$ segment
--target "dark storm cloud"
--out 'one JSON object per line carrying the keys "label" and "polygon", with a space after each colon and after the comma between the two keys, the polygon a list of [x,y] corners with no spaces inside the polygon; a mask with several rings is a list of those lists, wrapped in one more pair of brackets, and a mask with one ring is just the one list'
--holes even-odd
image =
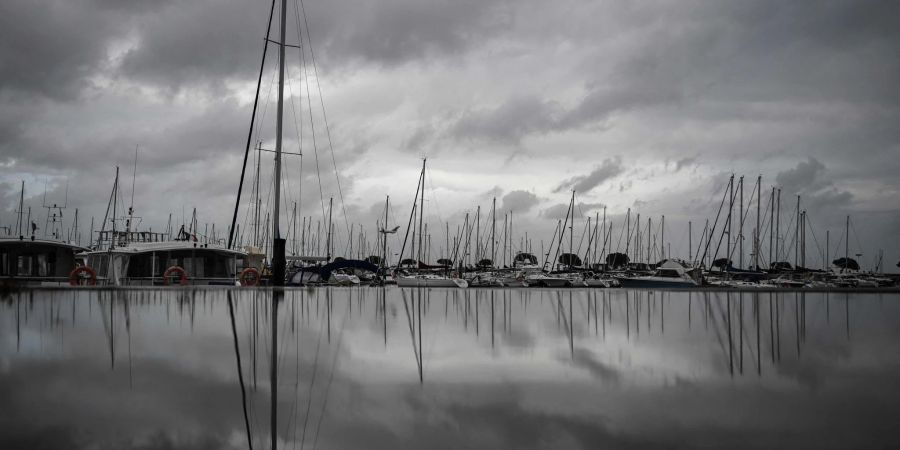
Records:
{"label": "dark storm cloud", "polygon": [[853,198],[851,193],[841,189],[835,185],[834,181],[828,178],[828,171],[824,164],[811,156],[805,161],[801,161],[793,168],[778,173],[776,180],[785,195],[801,195],[802,208],[817,211],[821,208],[843,206],[847,205]]}
{"label": "dark storm cloud", "polygon": [[145,15],[134,27],[133,31],[138,37],[137,45],[123,55],[119,69],[120,74],[131,79],[171,89],[187,85],[208,85],[218,86],[231,79],[251,80],[257,70],[263,47],[269,2],[228,2],[217,0],[201,0],[168,5],[149,15]]}
{"label": "dark storm cloud", "polygon": [[513,15],[510,6],[505,1],[449,0],[437,0],[430,2],[410,0],[389,0],[376,3],[360,0],[345,2],[329,2],[325,5],[306,2],[307,13],[317,18],[311,24],[313,42],[321,43],[328,58],[337,64],[341,59],[358,60],[388,66],[393,66],[415,60],[426,60],[430,58],[459,54],[508,28]]}
{"label": "dark storm cloud", "polygon": [[477,140],[516,145],[530,135],[565,131],[587,127],[593,127],[604,122],[612,115],[644,107],[651,107],[679,100],[679,93],[668,90],[653,90],[636,85],[615,86],[614,88],[590,86],[574,106],[567,107],[557,100],[540,98],[534,95],[515,96],[494,107],[472,109],[464,112],[446,132],[448,136],[460,141]]}
{"label": "dark storm cloud", "polygon": [[586,193],[605,182],[614,178],[624,172],[624,168],[620,157],[606,159],[590,173],[586,175],[573,177],[560,184],[553,192],[557,193],[569,190],[574,190],[578,193]]}
{"label": "dark storm cloud", "polygon": [[801,192],[821,187],[827,181],[822,179],[821,174],[825,171],[825,167],[820,161],[810,156],[807,161],[799,162],[796,167],[779,173],[776,178],[777,183],[787,192]]}
{"label": "dark storm cloud", "polygon": [[107,49],[110,37],[120,35],[124,28],[115,16],[95,10],[89,0],[35,1],[10,0],[0,3],[0,28],[2,35],[0,44],[0,101],[7,102],[10,96],[20,96],[27,99],[45,97],[57,99],[70,99],[78,95],[82,89],[90,85],[90,77],[102,68],[107,59]]}
{"label": "dark storm cloud", "polygon": [[503,196],[501,209],[504,211],[512,211],[518,213],[524,213],[528,212],[539,203],[538,197],[534,194],[530,192],[522,190],[515,190],[509,192]]}
{"label": "dark storm cloud", "polygon": [[553,130],[554,126],[557,106],[533,96],[529,96],[513,98],[495,108],[481,108],[465,112],[451,128],[448,133],[460,140],[481,139],[504,143],[517,143],[528,134]]}

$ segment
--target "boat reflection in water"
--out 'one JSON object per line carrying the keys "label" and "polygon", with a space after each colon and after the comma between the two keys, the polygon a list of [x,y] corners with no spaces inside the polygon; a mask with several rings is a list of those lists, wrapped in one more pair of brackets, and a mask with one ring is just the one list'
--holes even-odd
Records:
{"label": "boat reflection in water", "polygon": [[720,447],[845,448],[880,447],[896,442],[893,428],[900,409],[900,326],[899,294],[701,291],[437,289],[391,288],[326,288],[277,291],[257,289],[141,290],[31,290],[5,294],[0,300],[0,448],[271,448],[273,439],[278,448],[474,448]]}

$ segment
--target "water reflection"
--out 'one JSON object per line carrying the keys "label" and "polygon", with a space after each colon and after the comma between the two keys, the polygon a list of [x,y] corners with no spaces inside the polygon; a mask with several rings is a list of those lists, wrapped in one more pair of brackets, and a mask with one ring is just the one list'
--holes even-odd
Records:
{"label": "water reflection", "polygon": [[898,294],[703,291],[683,292],[611,290],[451,290],[416,288],[333,288],[302,290],[23,291],[0,298],[0,402],[7,414],[0,415],[0,448],[195,448],[287,448],[505,447],[509,448],[648,447],[866,447],[889,443],[900,405],[895,379],[900,373]]}

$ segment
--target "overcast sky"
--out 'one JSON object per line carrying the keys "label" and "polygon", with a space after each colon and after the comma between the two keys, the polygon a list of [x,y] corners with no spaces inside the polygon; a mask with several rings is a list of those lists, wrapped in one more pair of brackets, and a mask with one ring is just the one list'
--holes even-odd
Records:
{"label": "overcast sky", "polygon": [[[787,228],[799,193],[810,220],[808,266],[821,265],[826,229],[831,231],[831,256],[840,251],[845,216],[852,215],[851,253],[862,253],[863,266],[871,267],[879,249],[885,249],[885,267],[894,270],[900,256],[900,8],[892,1],[797,2],[655,1],[635,2],[575,1],[305,0],[305,18],[289,0],[287,42],[304,46],[287,50],[286,150],[305,154],[286,157],[286,210],[299,198],[302,213],[321,220],[323,198],[335,197],[335,223],[346,241],[347,223],[366,225],[370,240],[386,194],[392,197],[394,223],[405,227],[423,155],[429,157],[425,212],[433,230],[450,221],[451,233],[478,204],[488,210],[494,196],[501,211],[512,211],[516,241],[527,231],[538,253],[541,239],[549,241],[574,188],[581,215],[592,215],[606,206],[617,238],[627,207],[657,222],[666,215],[666,239],[676,254],[687,258],[687,221],[693,221],[695,248],[705,219],[713,219],[729,174],[746,175],[746,202],[758,174],[763,176],[764,208],[773,184],[782,187],[783,228]],[[269,1],[224,1],[4,0],[0,5],[0,226],[14,224],[21,179],[26,182],[26,202],[43,227],[42,200],[61,203],[68,185],[67,221],[78,207],[84,230],[103,217],[117,164],[122,169],[122,206],[129,205],[135,146],[139,149],[134,205],[144,228],[165,229],[170,212],[178,224],[196,206],[201,225],[215,223],[221,235],[231,218],[266,29]],[[259,138],[267,148],[272,146],[275,101],[272,85],[277,52],[270,51],[262,86]],[[264,153],[263,185],[271,181],[271,154]],[[747,255],[756,214],[754,206],[745,233]],[[433,232],[434,248],[443,246],[444,233]]]}

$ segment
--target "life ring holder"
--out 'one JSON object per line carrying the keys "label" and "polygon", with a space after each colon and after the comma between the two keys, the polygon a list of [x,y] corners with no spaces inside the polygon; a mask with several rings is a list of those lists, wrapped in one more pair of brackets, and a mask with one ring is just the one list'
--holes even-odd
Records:
{"label": "life ring holder", "polygon": [[91,286],[96,285],[97,277],[95,270],[88,266],[77,266],[69,273],[69,284],[72,286],[89,285]]}
{"label": "life ring holder", "polygon": [[242,286],[258,286],[260,279],[260,273],[258,269],[251,267],[243,269],[239,275],[239,280]]}
{"label": "life ring holder", "polygon": [[169,286],[173,275],[178,274],[179,280],[178,284],[183,285],[187,285],[187,273],[184,268],[176,265],[170,267],[164,272],[163,277],[163,284]]}

